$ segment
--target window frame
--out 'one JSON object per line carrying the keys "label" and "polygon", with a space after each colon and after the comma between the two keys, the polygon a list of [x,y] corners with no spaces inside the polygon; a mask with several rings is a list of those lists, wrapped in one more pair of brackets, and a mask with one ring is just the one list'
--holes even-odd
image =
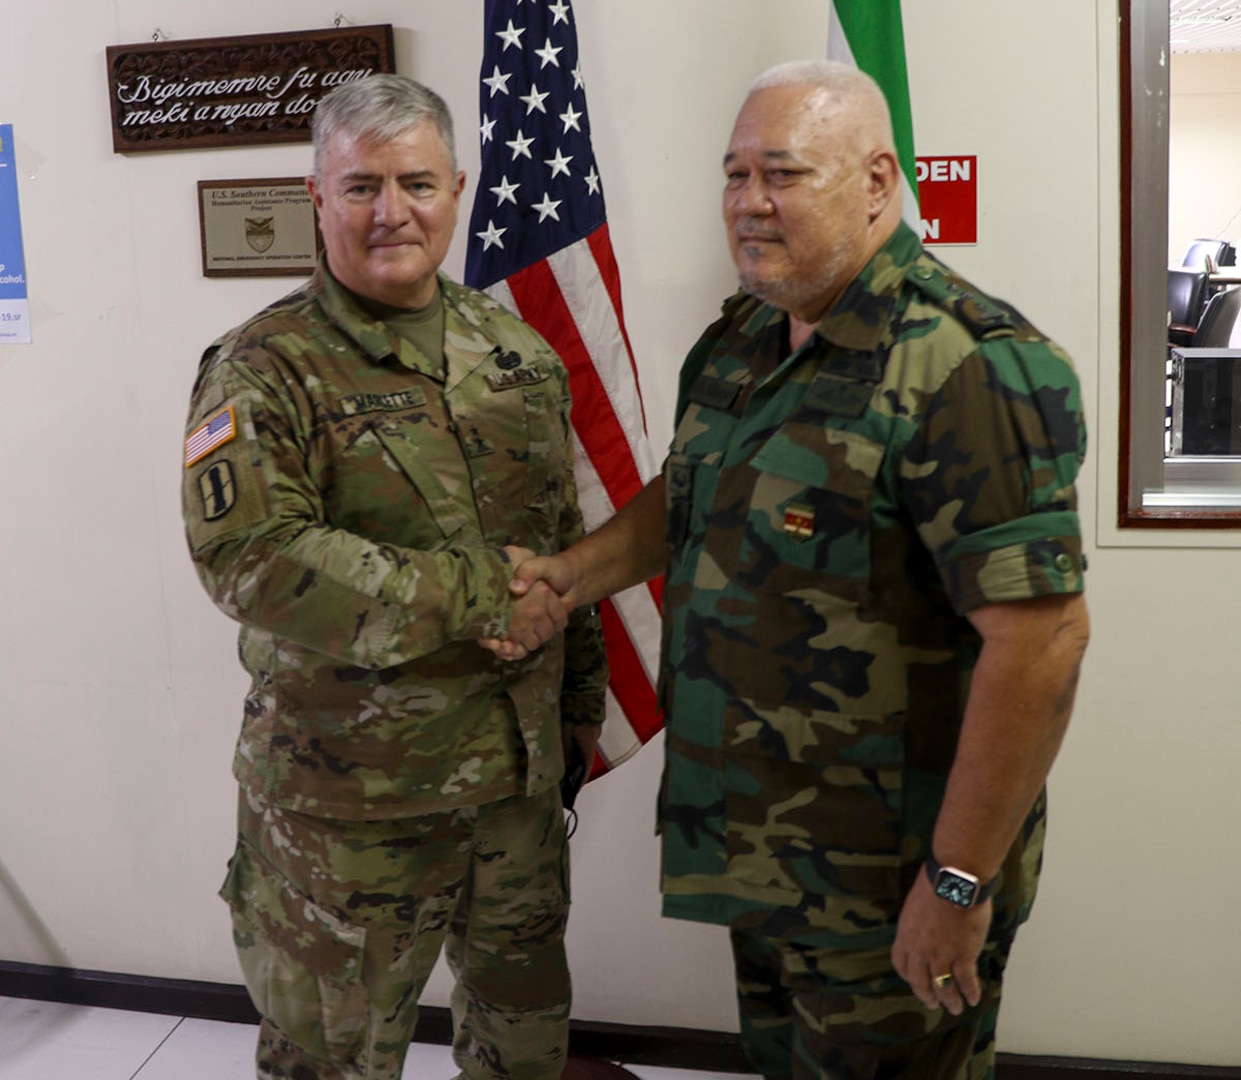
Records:
{"label": "window frame", "polygon": [[1197,458],[1165,459],[1163,439],[1166,385],[1161,363],[1166,345],[1170,83],[1169,0],[1117,0],[1119,17],[1121,242],[1120,291],[1120,407],[1117,526],[1121,529],[1241,529],[1241,458]]}

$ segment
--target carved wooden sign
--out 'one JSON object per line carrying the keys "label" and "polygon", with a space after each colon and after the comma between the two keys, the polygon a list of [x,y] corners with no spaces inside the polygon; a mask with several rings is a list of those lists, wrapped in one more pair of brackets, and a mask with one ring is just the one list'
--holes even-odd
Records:
{"label": "carved wooden sign", "polygon": [[325,30],[110,46],[107,55],[114,149],[115,153],[303,141],[310,139],[309,120],[319,99],[337,86],[379,72],[395,72],[392,26],[376,25]]}

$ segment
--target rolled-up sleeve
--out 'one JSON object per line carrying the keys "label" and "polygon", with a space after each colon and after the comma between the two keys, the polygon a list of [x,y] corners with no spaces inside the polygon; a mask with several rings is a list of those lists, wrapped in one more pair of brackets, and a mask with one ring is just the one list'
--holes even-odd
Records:
{"label": "rolled-up sleeve", "polygon": [[921,539],[932,554],[954,608],[962,614],[985,604],[1082,591],[1084,566],[1075,485],[1086,447],[1079,383],[1068,358],[1056,345],[1041,339],[1002,337],[986,341],[957,367],[928,402],[922,419],[905,447],[900,469],[904,499]]}

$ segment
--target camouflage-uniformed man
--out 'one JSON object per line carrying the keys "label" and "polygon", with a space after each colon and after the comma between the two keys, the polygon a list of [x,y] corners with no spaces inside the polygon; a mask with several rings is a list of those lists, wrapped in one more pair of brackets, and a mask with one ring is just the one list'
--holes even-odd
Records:
{"label": "camouflage-uniformed man", "polygon": [[1013,937],[1033,900],[1043,841],[1044,782],[1067,723],[1087,631],[1074,483],[1085,445],[1078,385],[1067,357],[1010,307],[988,298],[927,254],[901,219],[901,190],[886,103],[871,79],[836,64],[785,64],[759,77],[740,112],[725,160],[724,214],[743,289],[693,349],[681,375],[676,434],[662,475],[605,527],[560,557],[525,563],[516,581],[549,580],[571,607],[666,568],[662,697],[667,719],[666,767],[661,795],[665,915],[728,924],[734,948],[743,1041],[766,1078],[984,1077],[990,1070],[1002,972]]}
{"label": "camouflage-uniformed man", "polygon": [[464,1076],[559,1080],[565,1059],[570,988],[562,939],[568,906],[565,832],[557,782],[563,769],[562,729],[592,756],[608,674],[596,620],[574,616],[565,635],[515,663],[502,662],[475,644],[480,635],[501,634],[533,647],[565,626],[562,607],[551,592],[515,600],[507,587],[515,562],[559,550],[582,534],[572,471],[567,373],[541,337],[485,296],[437,275],[456,221],[465,176],[455,166],[450,115],[437,95],[405,78],[377,76],[332,92],[315,116],[315,174],[307,182],[320,216],[327,255],[309,283],[212,344],[203,359],[188,419],[183,500],[189,543],[200,576],[217,605],[241,623],[240,656],[253,679],[234,765],[241,788],[238,844],[222,894],[231,906],[240,960],[262,1023],[257,1057],[259,1078],[398,1080],[417,1015],[417,999],[443,942],[454,976],[455,1058]]}

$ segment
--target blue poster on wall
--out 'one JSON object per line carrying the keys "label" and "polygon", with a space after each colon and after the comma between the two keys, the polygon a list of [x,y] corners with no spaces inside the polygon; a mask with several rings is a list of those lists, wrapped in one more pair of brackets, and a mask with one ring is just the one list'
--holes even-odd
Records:
{"label": "blue poster on wall", "polygon": [[27,285],[26,281],[12,124],[0,124],[0,344],[31,343]]}

